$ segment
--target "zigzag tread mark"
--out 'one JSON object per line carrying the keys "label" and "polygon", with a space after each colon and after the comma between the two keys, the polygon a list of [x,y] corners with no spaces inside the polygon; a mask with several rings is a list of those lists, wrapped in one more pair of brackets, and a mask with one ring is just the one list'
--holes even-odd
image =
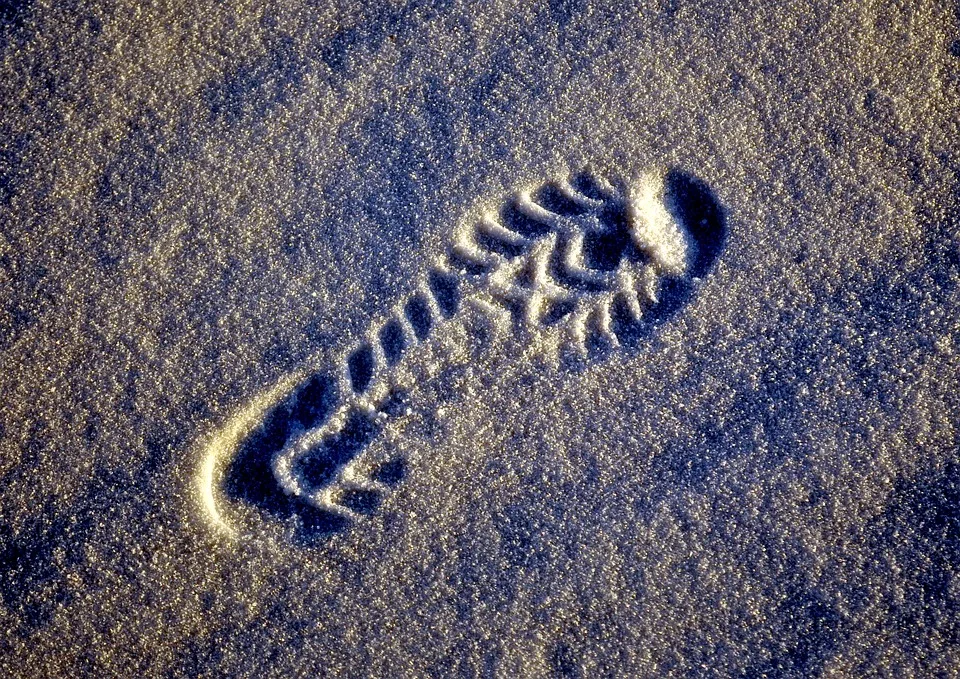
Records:
{"label": "zigzag tread mark", "polygon": [[[570,299],[556,303],[537,318],[531,318],[524,300],[497,293],[489,295],[493,302],[510,313],[516,324],[548,327],[575,315],[581,298],[603,290],[610,278],[584,266],[582,260],[582,232],[570,228],[563,215],[551,211],[528,196],[510,199],[502,213],[509,227],[488,217],[474,226],[471,248],[462,242],[450,249],[452,255],[460,255],[481,276],[498,267],[492,263],[529,255],[533,242],[546,243],[543,238],[563,226],[573,232],[571,236],[552,239],[548,259],[554,265],[542,274],[557,288],[570,292]],[[440,269],[431,269],[422,290],[412,295],[404,305],[403,317],[414,336],[407,339],[400,321],[385,325],[380,332],[377,352],[366,342],[347,356],[348,382],[355,393],[362,394],[373,382],[378,352],[388,367],[397,362],[410,341],[424,341],[440,320],[452,317],[460,306],[458,274]],[[309,494],[315,506],[353,519],[374,504],[374,497],[385,491],[383,485],[371,480],[351,477],[352,457],[335,464],[329,472],[332,476],[304,473],[305,478],[316,490]],[[601,302],[598,308],[585,309],[579,322],[582,327],[582,345],[617,344],[616,336],[611,329],[609,302]],[[585,215],[602,208],[609,201],[589,197],[568,186],[565,192],[558,190],[547,198],[555,202],[566,201],[559,210],[576,216]],[[394,349],[384,339],[388,327],[393,338]],[[343,437],[343,430],[333,435],[336,442]],[[531,285],[538,281],[519,281]]]}
{"label": "zigzag tread mark", "polygon": [[[366,338],[345,355],[340,379],[345,400],[325,423],[310,403],[328,399],[307,395],[302,405],[298,396],[288,406],[296,415],[281,449],[273,456],[273,474],[285,493],[347,522],[376,510],[384,494],[404,476],[403,460],[369,468],[369,462],[360,462],[364,449],[383,431],[386,419],[407,413],[404,398],[394,399],[394,392],[387,390],[392,369],[402,362],[405,353],[425,340],[445,321],[456,316],[467,302],[492,318],[506,310],[517,324],[532,331],[563,325],[575,336],[574,348],[585,357],[619,347],[621,334],[640,321],[649,305],[656,304],[660,275],[634,242],[636,235],[626,213],[626,193],[595,175],[583,172],[569,181],[549,182],[532,191],[517,194],[505,200],[496,218],[488,215],[460,233],[440,264],[429,269],[419,286],[380,327],[371,327]],[[490,324],[475,324],[478,334],[488,333]],[[498,332],[502,322],[492,319],[492,332]],[[708,203],[711,215],[723,213]]]}

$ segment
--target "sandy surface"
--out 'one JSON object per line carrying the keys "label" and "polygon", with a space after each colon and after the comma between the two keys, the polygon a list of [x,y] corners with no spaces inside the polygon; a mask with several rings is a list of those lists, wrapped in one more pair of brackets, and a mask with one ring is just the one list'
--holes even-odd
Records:
{"label": "sandy surface", "polygon": [[[7,676],[547,676],[948,677],[960,675],[960,141],[960,15],[939,3],[742,3],[446,2],[100,3],[20,1],[0,4],[0,671]],[[563,347],[496,321],[489,336],[462,331],[483,316],[457,315],[446,334],[421,345],[406,374],[410,413],[370,444],[376,454],[404,460],[404,477],[383,492],[376,510],[314,540],[301,540],[306,510],[246,502],[203,471],[213,449],[228,466],[243,436],[317,371],[332,367],[412,293],[472,217],[502,205],[514,191],[586,168],[632,181],[670,171],[697,178],[723,209],[727,238],[693,295],[636,342],[569,368],[558,356]],[[210,514],[215,506],[242,528],[228,532]]]}

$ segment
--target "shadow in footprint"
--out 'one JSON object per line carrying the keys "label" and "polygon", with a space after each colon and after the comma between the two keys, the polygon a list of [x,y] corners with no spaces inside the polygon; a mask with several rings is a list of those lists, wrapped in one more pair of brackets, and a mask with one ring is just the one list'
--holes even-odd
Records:
{"label": "shadow in footprint", "polygon": [[309,542],[340,532],[347,527],[348,521],[339,515],[321,510],[285,494],[277,482],[272,469],[273,456],[282,449],[291,433],[298,428],[307,429],[323,424],[337,403],[337,381],[331,375],[319,374],[313,376],[265,415],[263,424],[251,433],[241,445],[225,471],[222,487],[225,496],[230,500],[245,503],[282,520],[295,516],[299,517],[298,527],[302,539]]}
{"label": "shadow in footprint", "polygon": [[674,218],[684,226],[693,239],[695,248],[689,276],[702,279],[713,268],[726,243],[727,236],[726,213],[713,192],[707,184],[690,174],[675,168],[669,171],[665,179],[667,206]]}
{"label": "shadow in footprint", "polygon": [[[273,472],[273,458],[296,432],[316,428],[325,423],[339,402],[338,383],[333,375],[321,373],[313,376],[265,414],[263,423],[244,440],[225,471],[222,487],[226,499],[249,505],[281,521],[294,519],[296,541],[303,544],[312,544],[346,529],[351,523],[350,519],[340,514],[324,510],[284,493]],[[312,488],[322,488],[335,476],[339,467],[359,455],[378,435],[386,419],[398,416],[407,410],[408,393],[396,389],[377,408],[384,420],[375,420],[359,410],[351,411],[342,430],[305,453],[295,463],[297,475]],[[379,491],[348,487],[336,501],[357,514],[374,513],[382,500]],[[406,461],[398,457],[380,464],[372,471],[372,479],[388,487],[396,486],[406,474]]]}

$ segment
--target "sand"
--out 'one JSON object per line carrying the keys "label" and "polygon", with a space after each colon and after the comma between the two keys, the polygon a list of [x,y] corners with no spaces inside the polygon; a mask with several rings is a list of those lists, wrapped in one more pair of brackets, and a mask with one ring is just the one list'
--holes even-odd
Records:
{"label": "sand", "polygon": [[[660,677],[960,677],[960,319],[960,13],[935,3],[658,3],[586,2],[238,3],[7,3],[0,5],[0,669],[3,676]],[[571,218],[528,233],[505,212],[545,206]],[[537,190],[578,185],[585,216]],[[577,305],[554,326],[543,319],[562,300]],[[632,325],[622,296],[633,290],[642,318]],[[583,177],[611,182],[612,194],[592,194]]]}

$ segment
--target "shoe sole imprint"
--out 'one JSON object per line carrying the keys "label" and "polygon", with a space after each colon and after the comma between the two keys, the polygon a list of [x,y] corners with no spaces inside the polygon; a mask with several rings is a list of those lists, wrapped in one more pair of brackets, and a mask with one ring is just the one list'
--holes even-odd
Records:
{"label": "shoe sole imprint", "polygon": [[[649,175],[634,185],[585,172],[519,192],[503,202],[497,215],[487,214],[459,229],[446,255],[430,269],[415,291],[346,353],[336,374],[318,373],[307,377],[290,393],[288,382],[274,391],[286,395],[277,403],[275,392],[266,396],[268,407],[251,407],[210,450],[201,483],[207,509],[217,523],[231,530],[218,508],[224,498],[254,506],[281,519],[296,515],[302,533],[315,536],[339,532],[365,514],[370,514],[406,474],[403,456],[373,464],[361,454],[384,430],[387,421],[407,413],[406,394],[392,383],[408,356],[431,341],[438,329],[470,306],[493,315],[511,316],[513,329],[521,338],[548,331],[564,336],[579,358],[589,358],[642,337],[689,302],[701,278],[711,270],[726,240],[725,212],[705,182],[677,169]],[[216,469],[216,457],[233,457],[225,470]]]}

